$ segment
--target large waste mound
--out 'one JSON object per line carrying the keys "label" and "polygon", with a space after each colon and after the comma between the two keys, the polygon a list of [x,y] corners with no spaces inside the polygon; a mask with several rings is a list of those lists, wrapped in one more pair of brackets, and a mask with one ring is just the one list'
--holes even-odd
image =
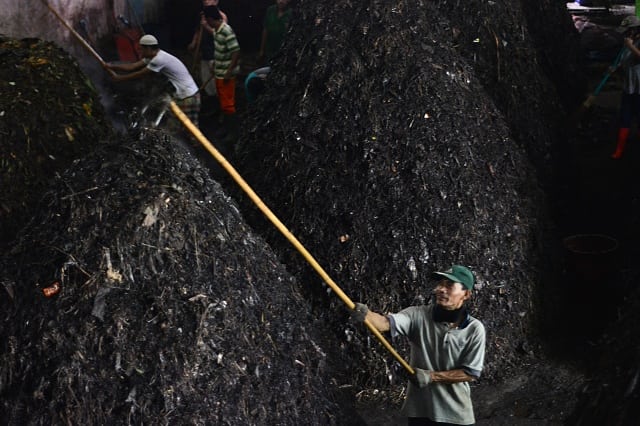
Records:
{"label": "large waste mound", "polygon": [[[9,425],[36,424],[298,424],[302,417],[308,424],[359,423],[359,418],[351,413],[350,398],[330,383],[334,374],[317,326],[309,314],[311,307],[299,292],[299,285],[279,263],[267,245],[248,228],[235,205],[183,147],[160,132],[148,130],[132,138],[121,136],[96,145],[83,134],[74,141],[92,151],[75,159],[70,167],[49,177],[37,203],[31,204],[29,219],[0,259],[2,274],[0,290],[0,417]],[[29,114],[15,115],[14,125],[19,128],[33,117],[46,117],[49,123],[63,123],[72,102],[64,99],[52,103],[40,102],[39,88],[62,83],[42,73],[22,99],[30,102]],[[34,127],[28,132],[34,140],[44,140],[50,133],[49,126]],[[84,83],[69,74],[64,83],[77,88]],[[22,85],[20,69],[9,80]],[[52,68],[60,66],[56,57],[47,58]]]}
{"label": "large waste mound", "polygon": [[566,122],[565,107],[576,107],[576,98],[585,88],[585,79],[580,70],[579,43],[575,29],[563,3],[553,2],[519,2],[471,0],[463,3],[449,0],[436,3],[440,13],[447,17],[450,39],[461,56],[473,67],[476,76],[509,125],[512,136],[525,148],[530,159],[538,170],[538,179],[549,190],[555,189],[555,170],[560,159],[564,142],[559,136]]}
{"label": "large waste mound", "polygon": [[[585,76],[575,68],[579,61],[574,28],[569,28],[563,4],[522,2],[400,2],[369,1],[334,5],[330,10],[305,2],[296,10],[296,21],[270,78],[271,84],[246,122],[247,158],[255,160],[244,171],[259,190],[354,299],[364,301],[377,311],[392,311],[429,298],[428,272],[454,261],[465,263],[477,271],[481,282],[475,296],[474,311],[489,327],[488,365],[480,386],[504,376],[508,394],[516,387],[531,398],[538,410],[566,417],[572,408],[561,409],[555,397],[545,403],[535,395],[552,388],[583,401],[571,417],[581,424],[632,423],[633,404],[638,401],[638,352],[632,336],[637,333],[637,270],[628,271],[628,302],[619,306],[617,320],[594,346],[605,348],[597,365],[587,365],[584,371],[597,372],[595,381],[581,389],[581,373],[549,374],[554,369],[535,363],[543,358],[527,340],[535,329],[525,319],[546,303],[545,320],[566,341],[572,341],[561,324],[574,323],[576,316],[565,317],[567,300],[584,317],[575,293],[565,291],[569,273],[561,270],[564,252],[557,247],[554,226],[546,222],[544,202],[537,190],[538,181],[557,198],[567,191],[567,181],[557,180],[568,162],[566,142],[562,137],[563,107],[571,107]],[[366,366],[355,366],[358,388],[369,389],[395,381],[389,357],[359,331],[343,330],[343,318],[317,312],[345,339],[346,352],[361,344],[362,351],[350,358],[364,360]],[[589,360],[586,353],[568,352],[569,362],[580,369]],[[595,305],[594,321],[602,317],[602,306]],[[335,308],[334,298],[317,297],[321,300]],[[532,178],[530,162],[535,165],[538,179]],[[308,271],[298,267],[298,276],[310,276]],[[534,282],[542,298],[530,291]],[[590,321],[580,320],[580,326],[589,327]],[[512,405],[523,406],[521,397]],[[513,385],[522,379],[526,386]]]}
{"label": "large waste mound", "polygon": [[[268,246],[248,229],[234,204],[194,161],[172,146],[175,142],[151,134],[140,141],[126,141],[81,159],[73,168],[56,179],[28,227],[19,236],[3,262],[1,394],[3,416],[11,424],[71,423],[92,424],[123,423],[180,424],[294,424],[305,414],[311,423],[322,424],[349,417],[337,406],[333,392],[326,383],[332,371],[309,319],[310,305],[302,299],[295,282],[273,256]],[[58,282],[60,293],[48,298],[42,292]]]}
{"label": "large waste mound", "polygon": [[16,40],[0,36],[0,133],[2,141],[0,148],[0,247],[8,243],[23,225],[50,179],[110,135],[111,131],[105,120],[103,108],[98,99],[96,89],[68,53],[53,44],[35,39]]}
{"label": "large waste mound", "polygon": [[[541,275],[540,250],[544,240],[545,202],[523,145],[514,141],[502,115],[451,38],[452,24],[433,2],[411,1],[396,3],[373,1],[336,3],[330,10],[312,2],[302,2],[296,9],[294,26],[287,36],[284,53],[276,61],[268,89],[245,120],[246,157],[237,162],[249,180],[353,300],[362,301],[377,311],[395,311],[408,305],[427,301],[431,292],[429,274],[454,262],[469,265],[479,279],[472,311],[487,325],[489,339],[485,379],[490,380],[513,373],[535,349],[531,335],[536,314],[534,285]],[[345,314],[337,298],[315,294],[327,308],[317,314],[334,327],[337,338],[352,342],[343,346],[355,365],[358,384],[369,388],[388,384],[394,370],[385,349],[370,340],[364,330],[344,330]],[[320,281],[298,262],[289,268],[305,280]]]}

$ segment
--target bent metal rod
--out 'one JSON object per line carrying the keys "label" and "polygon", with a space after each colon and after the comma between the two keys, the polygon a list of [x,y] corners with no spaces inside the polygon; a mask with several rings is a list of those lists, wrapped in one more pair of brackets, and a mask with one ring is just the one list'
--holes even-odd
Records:
{"label": "bent metal rod", "polygon": [[[300,242],[275,215],[265,204],[234,168],[226,159],[201,132],[177,105],[173,100],[169,105],[174,114],[190,132],[207,150],[231,176],[241,188],[261,211],[303,256],[307,261],[347,306],[351,310],[355,310],[355,304],[340,288],[329,276],[313,257]],[[363,322],[393,356],[411,375],[415,374],[415,370],[405,361],[378,330],[373,325],[370,321],[366,320]]]}

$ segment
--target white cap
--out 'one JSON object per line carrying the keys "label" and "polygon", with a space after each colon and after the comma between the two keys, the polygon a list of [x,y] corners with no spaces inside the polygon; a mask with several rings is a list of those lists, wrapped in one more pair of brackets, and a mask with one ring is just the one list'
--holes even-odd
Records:
{"label": "white cap", "polygon": [[158,44],[158,40],[152,35],[147,35],[149,34],[142,36],[139,41],[140,46],[157,46]]}

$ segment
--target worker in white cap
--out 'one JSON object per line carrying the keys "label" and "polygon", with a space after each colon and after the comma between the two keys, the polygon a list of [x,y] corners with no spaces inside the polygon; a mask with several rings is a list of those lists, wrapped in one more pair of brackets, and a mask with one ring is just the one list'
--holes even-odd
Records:
{"label": "worker in white cap", "polygon": [[107,63],[106,67],[111,70],[125,72],[125,74],[111,73],[115,81],[125,81],[140,78],[153,73],[160,73],[167,78],[175,90],[173,96],[176,103],[197,127],[201,101],[198,87],[184,64],[176,57],[160,49],[156,37],[147,34],[141,37],[139,41],[142,55],[142,59],[138,61],[129,63]]}

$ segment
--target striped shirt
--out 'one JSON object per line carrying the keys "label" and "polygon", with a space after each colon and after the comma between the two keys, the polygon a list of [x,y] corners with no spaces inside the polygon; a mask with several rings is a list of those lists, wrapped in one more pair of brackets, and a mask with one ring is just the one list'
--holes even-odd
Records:
{"label": "striped shirt", "polygon": [[236,36],[231,27],[227,23],[223,23],[214,34],[215,56],[214,72],[216,79],[223,79],[230,66],[231,66],[233,53],[238,52],[240,49]]}

